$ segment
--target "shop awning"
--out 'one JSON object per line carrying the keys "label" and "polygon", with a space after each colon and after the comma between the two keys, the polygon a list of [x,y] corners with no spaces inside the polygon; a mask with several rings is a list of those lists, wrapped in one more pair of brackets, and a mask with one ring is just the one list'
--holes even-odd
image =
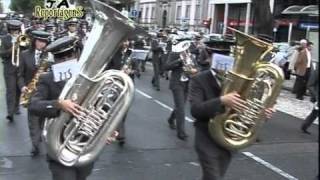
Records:
{"label": "shop awning", "polygon": [[290,6],[282,11],[282,14],[301,14],[301,15],[303,14],[313,16],[319,16],[319,9],[318,5],[310,5],[306,6],[292,5],[294,6]]}

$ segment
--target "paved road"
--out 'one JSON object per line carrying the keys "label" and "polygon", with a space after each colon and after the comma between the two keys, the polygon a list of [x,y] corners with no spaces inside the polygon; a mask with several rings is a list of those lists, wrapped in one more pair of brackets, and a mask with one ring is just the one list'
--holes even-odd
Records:
{"label": "paved road", "polygon": [[[197,180],[201,174],[200,168],[193,147],[193,140],[194,130],[191,122],[187,122],[187,131],[191,138],[186,142],[176,139],[176,133],[168,128],[166,121],[173,103],[171,93],[168,89],[168,81],[161,79],[161,92],[153,90],[151,86],[151,69],[147,67],[147,71],[142,75],[141,79],[136,79],[136,88],[135,99],[128,115],[127,124],[127,142],[122,149],[116,143],[106,147],[96,164],[93,173],[88,180]],[[298,130],[302,120],[291,115],[278,111],[271,120],[264,125],[260,135],[262,141],[234,155],[234,158],[226,176],[225,180],[284,180],[288,179],[313,180],[318,173],[318,125],[313,125],[310,130],[312,135],[303,134]],[[32,159],[28,154],[31,147],[27,128],[26,111],[16,117],[15,123],[9,125],[5,119],[5,102],[3,82],[2,76],[0,77],[0,180],[50,180],[50,173],[46,165],[44,148],[42,148],[42,155],[38,158]],[[192,120],[189,112],[187,120]],[[0,71],[2,75],[2,68],[0,64]]]}

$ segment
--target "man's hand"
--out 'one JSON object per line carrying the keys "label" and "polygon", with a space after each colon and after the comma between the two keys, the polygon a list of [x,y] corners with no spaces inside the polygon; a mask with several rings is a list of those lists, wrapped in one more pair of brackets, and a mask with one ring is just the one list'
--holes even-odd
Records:
{"label": "man's hand", "polygon": [[233,109],[237,111],[242,111],[248,108],[246,106],[245,104],[247,103],[243,100],[242,100],[239,94],[235,92],[231,92],[233,93],[229,93],[220,97],[220,99],[222,103],[223,104],[228,107]]}
{"label": "man's hand", "polygon": [[27,86],[23,86],[21,89],[22,94],[23,93],[27,93],[29,89],[28,88]]}
{"label": "man's hand", "polygon": [[195,68],[191,68],[191,74],[194,75],[199,71]]}
{"label": "man's hand", "polygon": [[118,131],[114,131],[112,135],[111,136],[107,138],[107,140],[106,144],[108,145],[115,141],[116,141],[116,139],[119,134],[119,132]]}
{"label": "man's hand", "polygon": [[62,110],[71,114],[76,117],[80,115],[82,110],[82,107],[75,103],[70,100],[60,100],[58,101],[60,108],[61,106]]}
{"label": "man's hand", "polygon": [[268,120],[269,119],[272,117],[272,116],[274,112],[275,114],[276,110],[273,106],[272,108],[270,108],[264,109],[264,114]]}

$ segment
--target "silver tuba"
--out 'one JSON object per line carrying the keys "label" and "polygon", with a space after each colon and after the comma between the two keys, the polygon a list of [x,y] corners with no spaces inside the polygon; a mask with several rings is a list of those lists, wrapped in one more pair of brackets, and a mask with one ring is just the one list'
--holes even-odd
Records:
{"label": "silver tuba", "polygon": [[61,112],[59,117],[52,119],[46,121],[45,130],[45,136],[48,154],[52,158],[67,166],[81,166],[93,162],[98,156],[106,144],[107,138],[111,136],[126,113],[132,101],[134,93],[134,88],[133,83],[129,76],[120,71],[112,70],[103,71],[127,35],[135,29],[134,23],[119,12],[106,4],[95,0],[90,0],[95,14],[95,19],[93,27],[79,61],[81,68],[79,75],[73,77],[67,82],[60,95],[59,99],[70,99],[82,106],[83,112],[79,117],[75,117],[68,113]]}

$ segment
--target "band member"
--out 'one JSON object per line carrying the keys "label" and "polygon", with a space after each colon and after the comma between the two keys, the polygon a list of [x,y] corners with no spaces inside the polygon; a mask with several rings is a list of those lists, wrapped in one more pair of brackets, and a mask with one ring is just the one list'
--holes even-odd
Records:
{"label": "band member", "polygon": [[71,18],[70,20],[66,22],[67,30],[67,31],[60,33],[62,34],[58,37],[69,36],[78,38],[78,40],[75,48],[76,48],[77,53],[77,57],[80,57],[82,50],[83,50],[82,37],[78,30],[78,19],[76,18]]}
{"label": "band member", "polygon": [[[50,33],[43,31],[33,31],[31,32],[33,39],[31,48],[21,53],[20,58],[20,64],[18,72],[18,84],[20,89],[22,93],[26,93],[33,90],[28,89],[28,85],[33,79],[38,70],[39,66],[41,66],[41,61],[44,59],[40,59],[43,53],[44,48],[48,45]],[[32,156],[37,156],[39,153],[39,148],[41,137],[42,127],[43,123],[43,119],[39,117],[34,115],[28,110],[28,119],[29,131],[32,144],[32,148],[31,153]]]}
{"label": "band member", "polygon": [[[195,147],[200,163],[202,170],[202,180],[219,180],[223,178],[232,159],[232,153],[218,145],[210,136],[208,128],[208,123],[210,118],[214,118],[216,114],[224,112],[225,107],[229,107],[235,109],[245,109],[245,103],[237,93],[230,93],[225,95],[221,95],[221,80],[214,69],[210,69],[202,72],[196,75],[191,79],[189,93],[189,99],[191,106],[191,114],[196,120],[194,124],[195,126]],[[272,108],[265,110],[267,116],[269,119],[274,111]]]}
{"label": "band member", "polygon": [[[183,58],[187,58],[185,53],[179,53],[174,49],[178,49],[178,47],[183,45],[186,41],[183,41],[173,46],[173,52],[170,53],[165,68],[167,70],[171,70],[171,76],[169,82],[169,88],[171,89],[173,96],[175,106],[168,120],[169,125],[171,129],[175,129],[177,124],[177,137],[182,140],[187,140],[187,135],[185,132],[185,106],[187,97],[188,87],[190,76],[187,76],[184,71],[183,66],[185,66]],[[195,68],[190,69],[192,75],[199,71]]]}
{"label": "band member", "polygon": [[[55,80],[53,71],[47,73],[40,76],[39,84],[38,84],[36,92],[32,98],[29,106],[29,110],[33,113],[38,116],[49,118],[54,118],[60,115],[60,111],[64,111],[76,116],[81,113],[81,107],[69,99],[63,100],[59,100],[58,98],[65,84],[68,79]],[[92,171],[94,162],[87,165],[76,167],[69,167],[65,166],[58,162],[52,159],[48,156],[49,169],[51,170],[53,180],[85,180],[89,176]],[[78,39],[66,36],[59,39],[50,44],[45,50],[47,52],[51,52],[54,56],[55,64],[59,64],[68,61],[76,59],[75,41]],[[110,141],[112,140],[110,137]]]}
{"label": "band member", "polygon": [[57,32],[57,28],[55,24],[53,23],[47,23],[45,29],[46,32],[50,33],[50,37],[49,38],[50,42],[53,42],[58,36]]}
{"label": "band member", "polygon": [[207,50],[206,47],[206,46],[202,41],[201,43],[202,37],[200,36],[196,36],[194,39],[194,41],[191,46],[190,48],[190,52],[195,56],[196,61],[199,66],[201,70],[202,71],[210,69],[210,55]]}
{"label": "band member", "polygon": [[155,87],[157,91],[160,91],[160,77],[159,79],[160,73],[160,65],[161,55],[163,54],[163,50],[159,43],[160,40],[158,39],[162,38],[162,34],[160,33],[158,33],[157,37],[154,37],[151,42],[152,57],[152,61],[154,73],[152,80],[152,84],[154,88]]}
{"label": "band member", "polygon": [[[6,88],[6,94],[7,114],[6,119],[8,119],[10,123],[14,121],[14,115],[15,113],[19,114],[19,103],[20,91],[18,87],[17,81],[17,74],[18,68],[12,64],[12,52],[13,42],[15,42],[20,34],[22,22],[17,20],[8,20],[7,22],[8,34],[2,37],[1,36],[0,46],[1,50],[0,51],[0,55],[3,61],[4,69],[3,67],[4,73],[4,77]],[[17,61],[16,57],[15,59],[15,63]]]}
{"label": "band member", "polygon": [[[127,40],[125,41],[124,41],[122,45],[113,57],[106,69],[108,70],[109,69],[122,70],[131,77],[132,80],[134,80],[135,73],[137,68],[137,64],[136,61],[133,61],[129,59],[130,56],[132,52],[129,48],[129,41]],[[119,134],[117,137],[117,141],[118,141],[120,146],[122,147],[125,143],[125,137],[126,139],[125,132],[125,122],[127,115],[126,113],[123,118],[121,123],[120,123],[117,132],[118,130]]]}
{"label": "band member", "polygon": [[90,31],[90,29],[87,21],[85,20],[81,20],[80,23],[80,28],[79,33],[82,40],[82,44],[84,45],[88,38]]}

